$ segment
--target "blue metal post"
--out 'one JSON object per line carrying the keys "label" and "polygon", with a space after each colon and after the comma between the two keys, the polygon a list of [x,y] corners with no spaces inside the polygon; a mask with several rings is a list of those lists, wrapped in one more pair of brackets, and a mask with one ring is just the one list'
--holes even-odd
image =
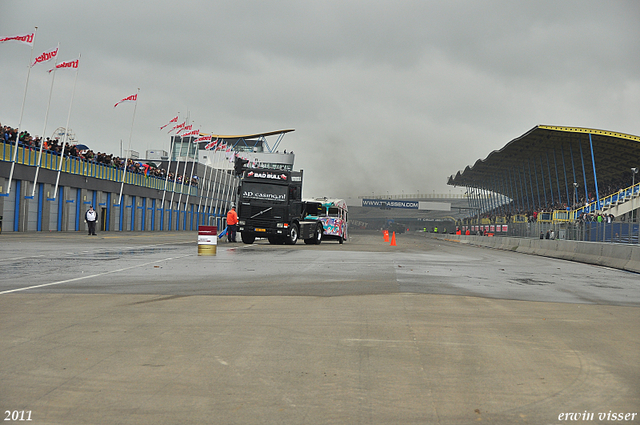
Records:
{"label": "blue metal post", "polygon": [[[572,166],[573,178],[573,182],[577,184],[575,169],[574,161],[571,144],[569,144],[571,161]],[[577,203],[577,189],[574,185],[573,188],[573,192],[576,196],[576,200],[575,203]],[[572,209],[576,209],[577,205],[573,205]]]}
{"label": "blue metal post", "polygon": [[38,183],[38,202],[37,223],[37,231],[42,231],[43,208],[44,198],[44,188],[42,183]]}
{"label": "blue metal post", "polygon": [[500,175],[499,182],[501,189],[503,206],[502,210],[505,217],[508,210],[509,205],[507,204],[505,205],[506,198],[510,198],[508,196],[508,191],[507,191],[505,182],[504,175]]}
{"label": "blue metal post", "polygon": [[582,166],[583,175],[584,183],[585,195],[586,203],[589,203],[590,200],[589,200],[587,184],[585,168],[584,160],[581,143],[580,139],[579,143]]}
{"label": "blue metal post", "polygon": [[526,195],[527,209],[527,211],[530,211],[531,209],[527,187],[526,177],[526,173],[524,169],[524,163],[522,167],[522,173],[521,175],[518,169],[518,173],[521,180],[521,185],[523,189],[523,195]]}
{"label": "blue metal post", "polygon": [[561,190],[559,178],[557,163],[555,146],[553,152],[554,161],[554,165],[556,177],[557,186],[558,194],[558,204],[561,205],[562,203],[561,194]]}
{"label": "blue metal post", "polygon": [[493,191],[495,195],[496,212],[496,216],[501,215],[502,215],[502,204],[501,200],[502,196],[499,185],[498,180],[496,176],[492,176],[492,183]]}
{"label": "blue metal post", "polygon": [[561,152],[562,162],[564,174],[567,202],[566,202],[568,206],[571,204],[570,200],[570,196],[569,194],[567,177],[565,161],[563,149],[563,145],[561,145]]}
{"label": "blue metal post", "polygon": [[64,206],[64,187],[60,185],[59,189],[58,202],[58,208],[57,227],[57,231],[62,231],[63,208]]}
{"label": "blue metal post", "polygon": [[156,206],[156,200],[154,197],[152,200],[152,205],[151,212],[152,210],[151,221],[151,229],[149,230],[156,230],[155,227]]}
{"label": "blue metal post", "polygon": [[537,198],[538,202],[536,208],[534,209],[540,209],[540,196],[538,183],[537,178],[537,173],[535,167],[535,161],[534,159],[533,175],[531,172],[531,164],[530,159],[528,159],[528,163],[530,182],[532,189],[532,197],[534,200],[534,205],[535,203],[535,195],[533,192],[533,185],[532,178],[534,174],[536,177],[536,186]]}
{"label": "blue metal post", "polygon": [[516,213],[523,209],[523,205],[521,204],[522,200],[521,201],[520,195],[518,191],[517,183],[515,180],[515,171],[513,177],[511,177],[511,170],[509,170],[510,179],[514,180],[513,181],[513,185],[515,192],[515,196],[517,200],[517,209]]}
{"label": "blue metal post", "polygon": [[487,203],[487,212],[489,212],[493,211],[493,200],[491,192],[486,186],[484,189],[486,201]]}
{"label": "blue metal post", "polygon": [[145,231],[146,211],[146,198],[142,198],[141,220],[141,231]]}
{"label": "blue metal post", "polygon": [[[14,180],[16,185],[15,188],[15,194],[14,217],[14,232],[18,232],[19,230],[20,208],[21,196],[20,197],[21,189],[21,180]],[[18,147],[16,142],[16,144],[16,150]]]}
{"label": "blue metal post", "polygon": [[543,185],[543,191],[545,202],[545,207],[546,207],[548,203],[546,191],[546,186],[544,176],[543,161],[541,158],[541,177]]}
{"label": "blue metal post", "polygon": [[104,229],[105,231],[109,231],[110,227],[110,221],[111,201],[111,194],[109,191],[107,194],[106,211],[107,211],[104,225]]}
{"label": "blue metal post", "polygon": [[82,192],[81,189],[76,189],[76,208],[75,227],[75,231],[79,231],[80,229],[80,221],[82,200],[81,195]]}
{"label": "blue metal post", "polygon": [[131,225],[130,230],[133,231],[135,230],[135,226],[136,206],[136,198],[135,196],[131,196]]}
{"label": "blue metal post", "polygon": [[511,202],[509,202],[509,209],[512,215],[515,211],[515,209],[514,209],[516,201],[515,197],[513,195],[513,189],[511,186],[511,177],[507,169],[507,174],[505,177],[505,183],[507,190],[509,194],[509,198],[511,198]]}
{"label": "blue metal post", "polygon": [[600,202],[598,186],[598,182],[596,172],[596,168],[594,155],[591,132],[590,134],[589,132],[589,138],[593,168],[595,186],[596,194],[596,210],[600,210]]}
{"label": "blue metal post", "polygon": [[553,195],[552,178],[552,177],[550,169],[550,164],[548,152],[547,150],[546,154],[547,160],[548,172],[550,184],[551,203],[552,205],[551,206],[553,209],[555,202]]}

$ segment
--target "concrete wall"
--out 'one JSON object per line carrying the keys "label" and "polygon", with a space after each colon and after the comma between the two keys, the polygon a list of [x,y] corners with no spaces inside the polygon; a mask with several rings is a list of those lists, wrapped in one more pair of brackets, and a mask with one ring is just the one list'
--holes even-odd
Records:
{"label": "concrete wall", "polygon": [[432,235],[436,238],[455,242],[543,256],[605,266],[640,273],[640,245],[632,245],[609,243],[538,239],[503,237],[469,236],[462,235]]}

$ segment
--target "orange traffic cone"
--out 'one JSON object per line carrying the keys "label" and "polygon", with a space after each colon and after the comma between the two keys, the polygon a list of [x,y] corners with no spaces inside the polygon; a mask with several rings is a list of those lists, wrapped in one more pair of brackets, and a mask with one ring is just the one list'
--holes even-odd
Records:
{"label": "orange traffic cone", "polygon": [[390,246],[396,246],[395,230],[392,235],[391,243]]}
{"label": "orange traffic cone", "polygon": [[384,240],[385,242],[389,242],[389,234],[388,230],[384,230],[383,232]]}

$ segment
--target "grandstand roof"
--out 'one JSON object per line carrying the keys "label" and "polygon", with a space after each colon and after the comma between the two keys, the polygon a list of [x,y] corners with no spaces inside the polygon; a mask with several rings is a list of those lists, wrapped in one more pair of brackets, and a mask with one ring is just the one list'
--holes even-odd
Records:
{"label": "grandstand roof", "polygon": [[595,181],[594,176],[590,142],[591,137],[597,179],[599,183],[616,181],[631,176],[630,167],[640,167],[640,137],[611,131],[574,127],[565,127],[538,125],[526,133],[506,144],[502,149],[491,152],[485,159],[479,160],[472,166],[467,166],[463,171],[449,177],[448,185],[487,189],[510,196],[507,181],[515,182],[528,188],[524,195],[538,190],[542,192],[544,187],[564,192],[567,184],[573,194],[573,181],[577,182],[583,194],[585,177],[589,191],[593,191]]}
{"label": "grandstand roof", "polygon": [[295,131],[294,129],[287,129],[283,130],[279,130],[268,132],[252,134],[242,135],[223,135],[202,133],[200,134],[206,136],[211,135],[212,138],[225,139],[253,139],[275,135],[279,135],[284,134]]}

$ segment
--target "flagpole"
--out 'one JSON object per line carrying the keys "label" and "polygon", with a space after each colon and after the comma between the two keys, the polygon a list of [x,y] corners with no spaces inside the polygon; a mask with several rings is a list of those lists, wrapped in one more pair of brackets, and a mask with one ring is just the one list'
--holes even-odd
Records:
{"label": "flagpole", "polygon": [[[172,211],[173,213],[173,202],[177,181],[177,176],[179,168],[180,159],[180,155],[182,150],[182,136],[178,136],[176,133],[176,137],[180,137],[180,148],[177,156],[176,165],[176,169],[174,177],[174,181],[171,198],[170,202]],[[189,122],[190,114],[188,110],[187,117],[185,121],[185,126]],[[180,200],[178,202],[178,208],[174,211],[179,213],[180,207]],[[176,217],[176,224],[179,231],[179,225],[178,221],[179,217]],[[181,189],[181,193],[182,195],[182,187]],[[175,133],[181,132],[180,131]],[[174,144],[175,147],[175,141]],[[180,198],[181,200],[181,195]]]}
{"label": "flagpole", "polygon": [[121,203],[123,188],[125,180],[127,169],[127,164],[128,160],[127,156],[131,154],[132,135],[135,118],[138,103],[137,96],[140,90],[138,87],[136,95],[136,101],[134,107],[129,139],[129,144],[128,155],[125,155],[125,159],[123,176],[119,196],[118,204],[122,209]]}
{"label": "flagpole", "polygon": [[[163,191],[162,201],[162,205],[163,217],[164,217],[165,203],[165,199],[168,182],[172,157],[172,143],[170,138],[169,155],[169,159],[167,168],[166,173],[165,183]],[[163,226],[164,224],[164,218],[163,219]]]}
{"label": "flagpole", "polygon": [[[213,163],[212,175],[215,170],[215,174],[213,177],[213,181],[211,184],[212,189],[208,204],[209,210],[209,214],[211,214],[211,208],[214,208],[213,200],[216,194],[216,181],[218,177],[218,172],[216,168],[217,163],[219,159],[216,157]],[[219,138],[214,149],[213,154],[217,156],[216,153],[222,142]],[[215,219],[215,209],[213,213]],[[209,181],[211,181],[211,177],[209,177]]]}
{"label": "flagpole", "polygon": [[[171,219],[173,219],[173,201],[175,193],[177,182],[177,177],[179,166],[180,160],[180,156],[182,145],[180,145],[180,149],[177,155],[176,156],[176,167],[174,176],[172,189],[170,201]],[[182,137],[176,134],[176,136],[174,136],[174,150],[177,138],[175,138],[180,137],[180,143],[182,143]],[[170,229],[171,227],[171,220],[169,224]]]}
{"label": "flagpole", "polygon": [[12,160],[7,189],[6,196],[10,194],[12,180],[14,172],[20,138],[20,129],[22,121],[28,86],[29,81],[30,73],[32,66],[33,54],[37,32],[38,27],[36,25],[34,33],[33,41],[31,45],[31,50],[28,70],[23,98],[20,115],[19,122],[17,129],[15,148]]}
{"label": "flagpole", "polygon": [[[78,67],[75,74],[74,81],[71,98],[65,130],[65,135],[64,135],[62,148],[60,156],[60,160],[57,172],[56,182],[53,194],[52,200],[55,200],[57,198],[57,194],[59,183],[60,175],[64,157],[65,146],[68,139],[69,127],[70,116],[75,93],[75,91],[79,67]],[[80,54],[79,57],[80,60]]]}
{"label": "flagpole", "polygon": [[[214,215],[218,210],[218,206],[220,198],[220,192],[221,186],[222,188],[221,182],[223,178],[222,171],[222,164],[224,164],[224,160],[221,159],[221,163],[219,171],[217,177],[219,177],[217,183],[215,192],[216,196],[214,208]],[[222,152],[222,157],[224,157],[224,152]],[[225,146],[227,146],[226,143],[225,141]]]}
{"label": "flagpole", "polygon": [[[203,189],[206,182],[206,177],[209,166],[210,159],[207,155],[207,162],[205,165],[205,169],[202,181],[202,189]],[[199,203],[198,204],[198,208],[197,212],[199,213],[201,212],[202,198],[202,193],[200,193]],[[203,190],[202,191],[199,192],[203,192]]]}
{"label": "flagpole", "polygon": [[[221,168],[221,172],[223,173],[219,182],[218,192],[222,191],[222,196],[219,196],[216,200],[216,210],[218,210],[218,204],[220,204],[220,208],[221,210],[224,206],[226,194],[226,190],[227,172]],[[229,144],[224,145],[229,149]],[[220,217],[222,217],[222,213],[220,213]],[[227,159],[225,154],[225,161]],[[223,163],[224,165],[224,160]],[[226,154],[226,150],[225,153]]]}
{"label": "flagpole", "polygon": [[[45,135],[48,118],[54,83],[56,72],[56,67],[58,62],[56,54],[56,59],[54,65],[49,97],[45,117],[43,129],[41,135],[41,139],[37,164],[33,185],[31,197],[34,198],[40,168]],[[58,47],[59,49],[59,42]]]}
{"label": "flagpole", "polygon": [[[197,162],[194,157],[194,160],[192,164],[192,168],[189,180],[189,189],[187,195],[187,197],[185,203],[185,212],[187,211],[187,207],[190,194],[191,190],[191,182],[193,178],[193,176],[194,168],[197,163]],[[189,152],[191,149],[191,143],[196,143],[198,143],[194,141],[198,139],[196,137],[193,142],[190,142],[188,146],[189,146]],[[199,138],[199,133],[198,136]]]}
{"label": "flagpole", "polygon": [[[184,183],[186,172],[186,168],[188,163],[189,155],[190,145],[187,145],[188,147],[186,154],[185,161],[184,169],[183,170],[184,172],[182,176],[181,181],[180,193],[178,201],[178,212],[180,209],[181,201],[184,190]],[[181,149],[182,151],[182,146],[183,138],[181,135]],[[187,143],[191,143],[190,141]]]}

